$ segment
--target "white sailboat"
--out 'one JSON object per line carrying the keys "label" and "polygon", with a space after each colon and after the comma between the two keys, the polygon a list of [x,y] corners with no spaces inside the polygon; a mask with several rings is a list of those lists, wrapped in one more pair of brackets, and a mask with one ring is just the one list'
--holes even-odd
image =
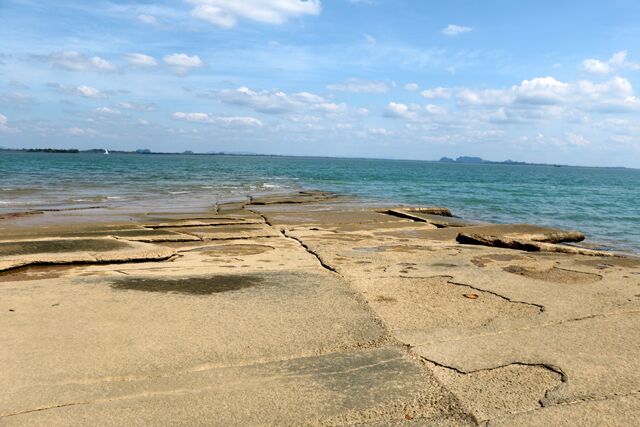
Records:
{"label": "white sailboat", "polygon": [[106,148],[104,151],[105,156],[106,155],[110,154],[108,150]]}

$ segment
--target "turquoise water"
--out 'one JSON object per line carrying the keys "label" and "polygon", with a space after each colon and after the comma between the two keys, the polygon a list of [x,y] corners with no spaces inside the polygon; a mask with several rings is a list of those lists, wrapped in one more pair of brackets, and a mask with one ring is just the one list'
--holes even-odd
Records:
{"label": "turquoise water", "polygon": [[241,156],[57,154],[0,152],[0,211],[7,212],[31,208],[103,205],[154,205],[168,203],[174,206],[212,204],[216,201],[259,193],[281,192],[306,188],[328,190],[376,201],[447,206],[461,217],[496,222],[526,222],[575,229],[585,232],[590,241],[612,249],[640,252],[640,170],[572,167],[451,164],[417,161]]}

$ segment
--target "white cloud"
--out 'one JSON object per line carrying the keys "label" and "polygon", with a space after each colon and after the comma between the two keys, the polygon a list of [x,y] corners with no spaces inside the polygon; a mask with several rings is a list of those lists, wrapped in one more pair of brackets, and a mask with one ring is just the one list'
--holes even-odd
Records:
{"label": "white cloud", "polygon": [[182,53],[175,53],[173,54],[164,56],[163,61],[175,72],[179,74],[185,74],[189,72],[194,69],[204,66],[203,61],[196,55],[192,56]]}
{"label": "white cloud", "polygon": [[321,10],[320,0],[195,0],[185,0],[194,6],[191,12],[192,16],[222,28],[227,29],[234,27],[239,19],[245,19],[268,24],[279,25],[292,18],[307,15],[318,15]]}
{"label": "white cloud", "polygon": [[8,121],[7,117],[1,113],[0,114],[0,130],[6,130]]}
{"label": "white cloud", "polygon": [[245,116],[216,116],[200,112],[189,113],[179,112],[175,112],[172,116],[174,120],[178,120],[191,122],[209,124],[217,124],[227,126],[255,127],[259,127],[263,126],[263,122],[256,118]]}
{"label": "white cloud", "polygon": [[571,87],[566,83],[561,82],[552,77],[542,77],[523,81],[520,85],[511,87],[517,102],[536,104],[554,104],[561,103],[567,96]]}
{"label": "white cloud", "polygon": [[418,91],[419,89],[419,85],[416,83],[408,83],[404,85],[404,89],[410,91]]}
{"label": "white cloud", "polygon": [[451,24],[442,30],[442,34],[443,34],[450,37],[454,37],[459,35],[462,34],[470,32],[473,30],[473,27],[462,26],[453,24]]}
{"label": "white cloud", "polygon": [[428,89],[421,92],[421,94],[424,98],[431,99],[448,99],[451,97],[452,93],[451,89],[440,87]]}
{"label": "white cloud", "polygon": [[125,60],[131,65],[138,66],[155,66],[158,64],[157,60],[153,57],[145,54],[137,53],[130,53],[125,55],[124,56]]}
{"label": "white cloud", "polygon": [[246,106],[256,111],[269,114],[300,113],[306,111],[314,111],[328,113],[338,113],[346,111],[346,105],[333,103],[323,97],[307,92],[302,92],[290,94],[280,91],[255,91],[245,87],[223,90],[210,95],[220,100],[225,103],[240,106]]}
{"label": "white cloud", "polygon": [[416,104],[407,105],[402,103],[390,102],[387,107],[384,114],[385,117],[394,118],[399,118],[411,121],[422,120],[426,119],[427,116],[444,114],[447,111],[445,107],[432,104],[428,104],[423,107]]}
{"label": "white cloud", "polygon": [[585,59],[583,62],[583,66],[588,73],[595,74],[599,74],[603,75],[607,74],[612,70],[609,64],[596,59]]}
{"label": "white cloud", "polygon": [[561,82],[552,77],[540,77],[525,81],[506,89],[487,89],[477,90],[465,88],[450,88],[446,90],[455,96],[459,105],[464,106],[505,107],[529,108],[530,113],[533,107],[571,107],[578,110],[585,110],[605,112],[617,110],[622,111],[629,111],[640,108],[640,101],[634,94],[633,87],[627,79],[620,77],[615,77],[608,81],[597,84],[587,80],[582,80],[575,82]]}
{"label": "white cloud", "polygon": [[369,34],[364,34],[364,37],[367,44],[371,45],[375,45],[377,42],[376,38],[373,36]]}
{"label": "white cloud", "polygon": [[591,58],[585,59],[582,63],[583,68],[589,73],[599,75],[605,75],[620,69],[625,69],[640,70],[640,63],[631,62],[627,60],[628,51],[625,50],[614,53],[610,59],[606,61]]}
{"label": "white cloud", "polygon": [[105,98],[106,96],[104,93],[97,89],[89,86],[83,85],[76,87],[75,90],[76,94],[89,98]]}
{"label": "white cloud", "polygon": [[350,78],[345,83],[327,85],[327,89],[335,91],[340,91],[354,93],[385,93],[389,90],[389,86],[385,82],[362,80],[364,79]]}
{"label": "white cloud", "polygon": [[76,51],[62,51],[60,52],[52,52],[47,58],[50,63],[54,66],[60,68],[70,71],[84,71],[107,72],[114,72],[117,68],[114,64],[98,56],[88,57],[81,53]]}
{"label": "white cloud", "polygon": [[61,93],[72,95],[81,96],[87,98],[95,98],[93,99],[105,98],[107,97],[107,93],[95,88],[86,85],[74,86],[68,86],[55,83],[51,83],[49,86]]}
{"label": "white cloud", "polygon": [[411,120],[415,120],[418,116],[418,111],[416,105],[411,107],[407,105],[402,103],[390,102],[387,107],[385,112],[385,116],[395,118],[401,118]]}

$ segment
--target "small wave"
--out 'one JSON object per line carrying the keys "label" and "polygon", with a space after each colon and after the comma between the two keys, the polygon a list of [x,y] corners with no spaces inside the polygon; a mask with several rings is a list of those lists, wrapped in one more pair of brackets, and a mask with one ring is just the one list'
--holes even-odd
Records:
{"label": "small wave", "polygon": [[108,197],[100,196],[94,196],[96,197],[80,198],[76,198],[70,199],[71,202],[82,203],[93,203],[105,201]]}
{"label": "small wave", "polygon": [[13,203],[9,201],[6,201],[0,200],[0,204],[6,205],[11,204]]}
{"label": "small wave", "polygon": [[281,188],[281,186],[273,184],[265,183],[263,183],[262,186],[264,188]]}
{"label": "small wave", "polygon": [[118,196],[108,196],[105,198],[110,199],[122,199],[122,197]]}
{"label": "small wave", "polygon": [[188,194],[192,192],[190,191],[170,191],[169,194],[177,195],[178,194]]}

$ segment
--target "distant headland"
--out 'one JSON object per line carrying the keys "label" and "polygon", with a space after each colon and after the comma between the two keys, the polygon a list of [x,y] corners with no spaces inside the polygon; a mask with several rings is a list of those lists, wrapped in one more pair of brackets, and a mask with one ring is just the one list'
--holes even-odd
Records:
{"label": "distant headland", "polygon": [[455,159],[447,157],[443,157],[438,161],[441,163],[449,163],[472,164],[494,164],[517,165],[549,166],[560,167],[567,165],[553,164],[535,163],[531,163],[519,161],[508,160],[502,161],[492,161],[483,159],[478,157],[461,156]]}

